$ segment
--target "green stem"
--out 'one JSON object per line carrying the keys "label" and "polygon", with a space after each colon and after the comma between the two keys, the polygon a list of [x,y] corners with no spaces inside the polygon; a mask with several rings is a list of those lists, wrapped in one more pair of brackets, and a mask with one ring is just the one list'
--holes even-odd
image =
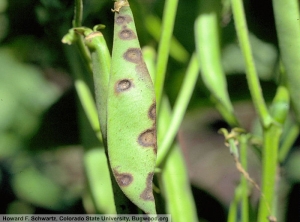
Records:
{"label": "green stem", "polygon": [[[95,103],[94,98],[88,85],[85,79],[82,71],[82,67],[79,65],[80,63],[79,59],[75,55],[74,51],[70,46],[65,46],[65,51],[69,61],[71,70],[74,75],[75,79],[75,86],[80,102],[89,121],[98,139],[102,142],[102,138],[100,130],[100,126],[98,120],[97,109]],[[88,51],[84,44],[83,38],[79,35],[75,42],[76,45],[79,50],[80,54],[85,60],[85,64],[89,69],[90,73],[92,73],[91,62],[90,56]],[[73,27],[81,26],[82,14],[82,0],[76,0],[75,5],[75,13],[73,23]]]}
{"label": "green stem", "polygon": [[266,127],[271,124],[272,119],[269,113],[263,97],[262,91],[260,85],[257,73],[255,66],[250,43],[244,9],[242,0],[231,0],[232,2],[233,15],[234,17],[236,30],[240,45],[244,58],[246,66],[246,74],[251,95],[254,102],[254,105],[257,112],[260,120],[264,127]]}
{"label": "green stem", "polygon": [[239,154],[238,149],[236,143],[236,139],[230,139],[228,140],[230,152],[234,157],[239,158]]}
{"label": "green stem", "polygon": [[[85,65],[89,71],[91,73],[92,73],[92,69],[91,60],[89,53],[86,47],[85,46],[84,41],[82,36],[78,36],[77,40],[76,41],[76,46],[78,49],[81,56],[83,60]],[[82,23],[83,7],[83,5],[82,0],[75,0],[74,18],[72,23],[73,27],[73,28],[80,27],[81,27]]]}
{"label": "green stem", "polygon": [[[188,176],[187,171],[182,153],[181,153],[179,145],[173,143],[167,159],[166,160],[163,166],[161,179],[163,192],[165,196],[167,204],[167,212],[170,213],[173,218],[176,218],[176,222],[183,222],[187,221],[196,222],[197,220],[197,212],[191,190]],[[158,118],[162,121],[159,121],[158,128],[158,141],[162,141],[171,123],[171,111],[170,106],[166,97],[164,97],[162,101],[162,108],[159,113]],[[154,64],[154,57],[145,56],[145,59],[148,66],[149,71],[153,70]]]}
{"label": "green stem", "polygon": [[162,172],[162,180],[164,184],[166,192],[167,204],[168,212],[172,215],[174,222],[185,222],[187,221],[194,222],[198,221],[197,216],[196,209],[192,194],[185,164],[181,150],[178,144],[174,144],[171,149],[168,158],[165,163]]}
{"label": "green stem", "polygon": [[84,62],[84,64],[89,72],[90,73],[92,73],[92,68],[91,59],[88,51],[84,43],[83,37],[81,36],[79,36],[77,41],[76,42],[76,46],[79,51],[79,53]]}
{"label": "green stem", "polygon": [[[241,200],[242,198],[242,203],[241,221],[246,222],[250,221],[249,220],[249,206],[248,187],[248,182],[244,175],[241,175],[241,179],[242,195]],[[249,147],[247,147],[249,136],[250,135],[242,134],[240,137],[240,158],[241,164],[244,170],[247,171],[247,156],[248,158],[247,149]]]}
{"label": "green stem", "polygon": [[142,48],[143,58],[144,56],[145,63],[149,72],[152,82],[156,81],[155,80],[155,63],[156,53],[155,49],[149,46],[146,46]]}
{"label": "green stem", "polygon": [[99,141],[102,141],[102,137],[100,132],[100,126],[98,120],[97,110],[95,104],[95,100],[94,102],[92,94],[86,82],[81,79],[76,79],[75,82],[75,86],[80,102],[89,121]]}
{"label": "green stem", "polygon": [[[173,36],[171,39],[170,46],[170,57],[172,57],[177,61],[181,63],[185,63],[188,61],[189,57],[189,53],[179,41]],[[145,19],[145,24],[146,28],[150,35],[157,41],[159,41],[160,37],[161,30],[163,30],[161,26],[161,22],[159,18],[153,15],[148,15]]]}
{"label": "green stem", "polygon": [[299,135],[299,126],[295,124],[294,123],[288,130],[286,137],[284,137],[283,142],[279,150],[279,152],[278,159],[280,163],[284,162],[288,154],[296,140]]}
{"label": "green stem", "polygon": [[[177,222],[197,222],[197,212],[194,201],[185,164],[182,152],[178,143],[173,143],[168,156],[164,162],[162,166],[162,172],[161,176],[163,193],[166,200],[167,209],[167,213],[171,214],[172,218],[172,221]],[[159,126],[159,131],[164,132],[167,130],[171,120],[170,115],[171,112],[169,104],[166,97],[164,97],[159,115],[159,117],[161,120]]]}
{"label": "green stem", "polygon": [[242,192],[242,187],[240,183],[235,189],[233,201],[231,203],[229,209],[228,217],[227,218],[227,222],[236,222],[238,221],[237,217],[238,213],[238,206],[241,198]]}
{"label": "green stem", "polygon": [[264,129],[264,144],[262,154],[262,187],[261,191],[264,198],[260,199],[259,207],[258,220],[260,222],[265,222],[266,218],[276,213],[273,207],[273,203],[275,200],[275,191],[277,170],[278,152],[278,148],[279,144],[280,136],[282,132],[281,126],[276,124],[272,124],[272,125]]}
{"label": "green stem", "polygon": [[82,0],[75,0],[74,16],[73,23],[73,27],[79,27],[81,26],[83,11],[83,5]]}
{"label": "green stem", "polygon": [[157,111],[159,111],[159,109],[162,97],[165,77],[169,54],[172,35],[175,21],[176,12],[177,10],[178,0],[166,0],[162,24],[162,33],[161,38],[159,44],[157,61],[156,72],[155,84],[156,100]]}
{"label": "green stem", "polygon": [[159,149],[158,150],[157,165],[160,165],[166,156],[172,144],[177,133],[185,113],[191,97],[197,80],[199,69],[196,56],[197,55],[193,54],[188,67],[186,75],[178,96],[174,106],[172,117],[168,128],[161,143],[162,144],[158,144]]}

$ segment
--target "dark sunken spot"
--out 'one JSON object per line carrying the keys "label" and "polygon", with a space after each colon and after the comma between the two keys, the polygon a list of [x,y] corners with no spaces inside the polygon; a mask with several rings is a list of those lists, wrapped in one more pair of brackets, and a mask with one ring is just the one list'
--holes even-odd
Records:
{"label": "dark sunken spot", "polygon": [[146,132],[141,133],[138,139],[139,144],[145,147],[154,146],[156,146],[156,133],[154,129],[150,129],[148,130],[144,131]]}
{"label": "dark sunken spot", "polygon": [[118,93],[128,90],[132,87],[132,85],[131,81],[127,79],[123,79],[123,80],[118,81],[115,88],[116,88],[116,90]]}
{"label": "dark sunken spot", "polygon": [[120,25],[124,23],[126,20],[125,16],[120,16],[116,17],[116,21],[115,19],[116,24]]}
{"label": "dark sunken spot", "polygon": [[119,186],[123,186],[121,187],[127,186],[131,184],[133,180],[133,176],[129,173],[120,173],[116,170],[113,170],[114,175]]}
{"label": "dark sunken spot", "polygon": [[119,33],[119,37],[124,40],[128,40],[135,39],[136,37],[135,33],[131,30],[126,28],[124,29],[122,29]]}
{"label": "dark sunken spot", "polygon": [[154,201],[154,198],[152,188],[153,173],[149,173],[147,177],[146,183],[146,187],[144,191],[142,192],[140,196],[143,200],[148,201]]}
{"label": "dark sunken spot", "polygon": [[121,15],[117,16],[115,21],[117,25],[122,25],[127,23],[127,24],[131,22],[132,20],[133,19],[129,16],[124,16]]}
{"label": "dark sunken spot", "polygon": [[155,120],[156,118],[156,103],[155,103],[151,105],[149,111],[148,110],[148,115],[150,119]]}
{"label": "dark sunken spot", "polygon": [[138,48],[130,48],[124,53],[123,57],[126,58],[124,59],[130,62],[137,63],[137,64],[143,61],[142,56],[141,50]]}

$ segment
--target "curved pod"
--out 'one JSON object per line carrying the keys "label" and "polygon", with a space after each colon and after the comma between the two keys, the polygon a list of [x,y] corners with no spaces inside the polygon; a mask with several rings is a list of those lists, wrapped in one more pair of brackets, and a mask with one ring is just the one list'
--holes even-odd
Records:
{"label": "curved pod", "polygon": [[92,62],[93,66],[93,75],[95,92],[96,102],[98,112],[98,116],[100,124],[102,136],[105,144],[107,134],[106,136],[107,129],[106,125],[107,111],[107,89],[109,81],[110,63],[111,63],[110,58],[110,54],[105,41],[104,37],[101,32],[86,29],[85,34],[85,44],[89,49],[91,53]]}
{"label": "curved pod", "polygon": [[195,22],[195,29],[196,51],[199,63],[200,63],[202,80],[211,93],[216,104],[217,108],[228,123],[232,126],[237,126],[239,125],[238,121],[235,117],[233,107],[228,94],[226,77],[221,64],[220,33],[219,20],[221,9],[221,1],[217,0],[213,0],[209,1],[199,1],[199,13],[200,13]]}
{"label": "curved pod", "polygon": [[107,134],[109,161],[116,180],[118,184],[124,193],[130,200],[147,214],[156,214],[154,197],[152,190],[152,182],[156,160],[157,147],[156,142],[156,111],[154,87],[144,61],[138,39],[132,13],[128,1],[120,0],[115,3],[115,14],[114,35],[111,70],[109,84],[107,106]]}
{"label": "curved pod", "polygon": [[299,63],[300,59],[300,36],[299,15],[300,17],[299,8],[299,1],[295,0],[286,1],[282,0],[273,0],[273,7],[278,38],[279,44],[280,54],[286,73],[286,78],[287,84],[291,99],[292,105],[298,125],[300,125],[300,102],[299,98],[300,90],[300,80],[299,75],[300,71],[300,67]]}

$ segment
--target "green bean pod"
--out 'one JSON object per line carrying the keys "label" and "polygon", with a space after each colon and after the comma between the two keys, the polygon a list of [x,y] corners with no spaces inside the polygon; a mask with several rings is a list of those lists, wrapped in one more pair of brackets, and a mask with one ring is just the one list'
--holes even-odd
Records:
{"label": "green bean pod", "polygon": [[211,93],[218,109],[228,123],[232,126],[237,126],[239,125],[234,113],[233,107],[230,100],[227,89],[227,84],[224,71],[223,71],[221,63],[220,31],[219,28],[221,8],[221,1],[217,0],[213,0],[209,1],[199,1],[199,15],[195,22],[195,31],[196,49],[198,60],[200,64],[201,68],[201,75],[204,83]]}
{"label": "green bean pod", "polygon": [[113,192],[110,175],[109,168],[108,166],[104,148],[102,147],[95,147],[85,152],[84,159],[86,175],[89,182],[89,188],[95,207],[96,213],[115,214],[116,210],[113,196]]}
{"label": "green bean pod", "polygon": [[[171,214],[173,222],[197,222],[198,220],[197,215],[197,211],[193,197],[191,188],[187,172],[187,169],[181,149],[178,142],[174,140],[174,142],[171,146],[168,156],[165,160],[162,165],[161,180],[161,186],[163,195],[166,202],[166,210],[168,214]],[[162,121],[159,121],[158,126],[159,132],[166,132],[171,122],[171,108],[167,97],[165,96],[162,101],[162,105],[159,114],[159,119]],[[160,142],[163,138],[166,133],[163,134],[159,133],[158,138]]]}
{"label": "green bean pod", "polygon": [[[107,136],[106,134],[107,102],[107,91],[109,80],[109,76],[111,60],[110,53],[106,44],[104,37],[101,32],[97,31],[93,31],[87,28],[77,28],[76,31],[80,31],[84,34],[85,38],[85,44],[88,48],[90,52],[93,66],[93,74],[95,93],[97,110],[101,129],[102,137],[105,144]],[[98,28],[96,26],[94,29]]]}
{"label": "green bean pod", "polygon": [[292,104],[298,124],[300,124],[300,102],[299,98],[300,92],[300,77],[299,79],[300,67],[299,63],[300,59],[300,26],[299,19],[300,15],[299,10],[299,0],[273,0],[273,6],[277,32],[279,44],[280,53],[281,57],[286,73],[287,80],[287,84],[290,94]]}
{"label": "green bean pod", "polygon": [[156,142],[156,108],[154,88],[149,74],[143,58],[137,35],[133,16],[129,4],[127,0],[118,0],[115,4],[114,10],[115,14],[114,35],[111,70],[109,84],[107,106],[107,136],[109,160],[115,178],[122,191],[130,200],[147,214],[156,214],[155,203],[152,188],[152,182],[156,160],[157,147]]}

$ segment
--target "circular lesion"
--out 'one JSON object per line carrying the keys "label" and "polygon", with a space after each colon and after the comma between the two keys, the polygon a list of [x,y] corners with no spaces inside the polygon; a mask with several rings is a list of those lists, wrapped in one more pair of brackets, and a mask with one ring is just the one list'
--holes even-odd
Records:
{"label": "circular lesion", "polygon": [[153,103],[150,107],[148,113],[149,118],[153,120],[156,120],[156,103]]}
{"label": "circular lesion", "polygon": [[128,40],[135,39],[136,37],[135,33],[130,29],[126,28],[123,28],[119,33],[119,35],[120,39],[124,40]]}
{"label": "circular lesion", "polygon": [[133,85],[131,80],[127,79],[123,79],[121,80],[116,83],[116,87],[115,88],[118,93],[129,90]]}
{"label": "circular lesion", "polygon": [[126,15],[118,15],[115,20],[115,23],[118,25],[125,25],[133,21],[133,20],[130,16]]}
{"label": "circular lesion", "polygon": [[139,135],[138,140],[139,144],[144,147],[156,146],[156,133],[155,129],[149,129],[145,131]]}
{"label": "circular lesion", "polygon": [[116,180],[119,186],[127,186],[131,184],[133,180],[133,178],[132,174],[128,173],[120,173],[115,169],[114,168],[113,172]]}
{"label": "circular lesion", "polygon": [[125,60],[129,61],[130,62],[136,63],[137,64],[142,62],[143,61],[142,54],[141,50],[138,48],[129,48],[124,54],[123,56]]}
{"label": "circular lesion", "polygon": [[115,22],[116,20],[116,24],[120,25],[124,23],[126,20],[125,16],[120,16],[122,15],[118,16],[117,15]]}

